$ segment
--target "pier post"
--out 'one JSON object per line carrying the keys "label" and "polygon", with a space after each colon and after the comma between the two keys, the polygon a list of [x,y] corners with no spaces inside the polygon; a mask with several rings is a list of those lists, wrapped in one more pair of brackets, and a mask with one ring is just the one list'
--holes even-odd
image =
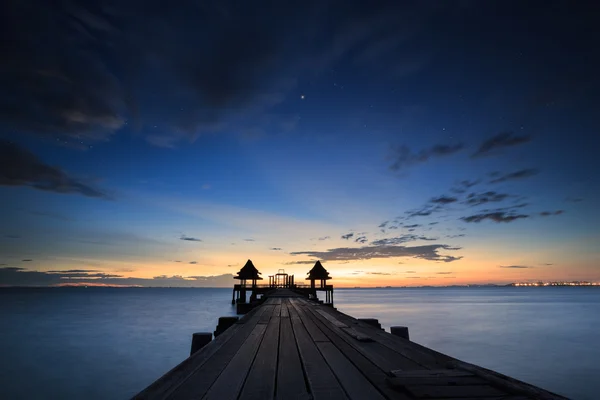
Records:
{"label": "pier post", "polygon": [[218,322],[218,324],[214,332],[214,336],[215,338],[225,331],[227,329],[237,322],[238,322],[239,318],[240,317],[232,316],[225,316],[223,317],[219,317]]}
{"label": "pier post", "polygon": [[212,338],[212,333],[208,332],[198,332],[193,334],[190,355],[190,356],[201,349],[206,345],[211,342]]}
{"label": "pier post", "polygon": [[392,326],[390,329],[390,333],[393,335],[409,340],[409,332],[408,327],[402,326]]}
{"label": "pier post", "polygon": [[371,318],[359,318],[358,320],[372,326],[376,328],[381,329],[381,325],[378,320],[379,319]]}

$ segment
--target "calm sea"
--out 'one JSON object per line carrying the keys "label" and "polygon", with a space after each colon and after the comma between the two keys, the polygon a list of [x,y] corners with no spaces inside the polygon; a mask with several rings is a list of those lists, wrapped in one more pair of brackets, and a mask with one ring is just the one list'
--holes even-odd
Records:
{"label": "calm sea", "polygon": [[[0,399],[126,399],[138,392],[189,355],[191,334],[196,331],[213,331],[219,316],[235,315],[230,303],[231,289],[171,289],[50,288],[46,289],[0,289]],[[384,327],[395,325],[408,325],[412,340],[463,360],[490,368],[575,399],[597,400],[600,389],[600,288],[565,287],[561,288],[493,288],[337,289],[334,298],[338,309],[353,316],[378,318]]]}

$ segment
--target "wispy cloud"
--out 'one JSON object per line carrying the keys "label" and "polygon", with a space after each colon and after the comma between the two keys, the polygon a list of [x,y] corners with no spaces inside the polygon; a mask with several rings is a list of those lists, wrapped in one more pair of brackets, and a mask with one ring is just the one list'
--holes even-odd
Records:
{"label": "wispy cloud", "polygon": [[516,265],[506,265],[502,266],[499,266],[499,268],[516,269],[526,269],[533,268],[532,266]]}
{"label": "wispy cloud", "polygon": [[363,235],[364,236],[360,236],[355,239],[355,242],[358,243],[366,243],[368,241],[367,237]]}
{"label": "wispy cloud", "polygon": [[315,260],[302,260],[298,261],[293,261],[281,263],[284,265],[294,265],[298,264],[302,265],[307,264],[313,264],[317,261]]}
{"label": "wispy cloud", "polygon": [[409,247],[403,246],[381,245],[375,245],[356,248],[345,247],[329,249],[325,251],[300,251],[289,253],[292,255],[304,255],[325,261],[341,261],[364,260],[379,258],[408,257],[423,259],[433,261],[451,262],[456,261],[462,258],[448,255],[443,255],[439,254],[438,250],[459,250],[456,248],[442,244],[425,245]]}
{"label": "wispy cloud", "polygon": [[430,241],[434,241],[439,239],[435,238],[411,234],[407,234],[401,236],[390,238],[379,239],[372,242],[371,244],[375,246],[390,245],[395,245],[415,241],[419,240]]}
{"label": "wispy cloud", "polygon": [[405,145],[396,146],[392,146],[390,158],[393,161],[389,168],[393,171],[398,172],[402,172],[411,166],[416,164],[423,163],[433,158],[446,156],[454,154],[460,151],[464,148],[464,144],[459,143],[451,145],[443,144],[438,144],[429,148],[423,149],[415,153],[412,152],[409,147]]}
{"label": "wispy cloud", "polygon": [[198,238],[186,236],[187,235],[181,235],[180,240],[189,241],[198,242],[202,242],[202,240]]}
{"label": "wispy cloud", "polygon": [[505,182],[510,180],[514,180],[526,178],[534,176],[539,173],[539,169],[528,168],[530,169],[524,169],[505,174],[495,173],[491,175],[495,178],[491,180],[490,179],[490,183],[500,183]]}
{"label": "wispy cloud", "polygon": [[527,135],[516,135],[512,132],[502,132],[484,141],[479,147],[476,152],[471,155],[474,158],[491,155],[508,147],[511,147],[527,143],[531,140],[531,137]]}
{"label": "wispy cloud", "polygon": [[451,187],[450,191],[454,193],[461,194],[466,192],[467,190],[481,182],[480,180],[461,180]]}
{"label": "wispy cloud", "polygon": [[437,204],[449,204],[457,201],[459,200],[455,197],[447,196],[441,196],[437,197],[430,199],[430,203]]}
{"label": "wispy cloud", "polygon": [[504,200],[510,196],[507,194],[500,193],[493,191],[489,191],[482,193],[472,193],[468,195],[464,203],[471,206],[477,206],[485,204],[492,202],[500,202]]}
{"label": "wispy cloud", "polygon": [[436,274],[442,275],[446,275],[454,273],[451,271],[444,271],[442,272],[436,272]]}
{"label": "wispy cloud", "polygon": [[515,221],[519,219],[524,219],[530,216],[523,214],[514,214],[509,212],[497,211],[493,212],[477,214],[466,217],[461,217],[461,221],[462,220],[469,223],[477,223],[481,222],[485,220],[490,220],[497,223],[506,223]]}
{"label": "wispy cloud", "polygon": [[251,238],[247,238],[242,240],[249,242],[253,242],[256,240]]}
{"label": "wispy cloud", "polygon": [[75,178],[71,176],[61,169],[45,163],[34,154],[27,150],[11,142],[4,140],[0,140],[0,185],[9,186],[26,186],[40,190],[58,193],[74,193],[89,197],[104,199],[108,199],[112,198],[108,194],[93,187],[89,184]]}
{"label": "wispy cloud", "polygon": [[277,247],[273,247],[269,249],[273,251],[278,251],[282,250],[281,248]]}
{"label": "wispy cloud", "polygon": [[323,237],[319,237],[318,240],[321,241],[327,240],[330,239],[330,236],[325,236]]}
{"label": "wispy cloud", "polygon": [[348,240],[354,236],[354,233],[348,233],[343,235],[342,234],[341,238],[347,240]]}
{"label": "wispy cloud", "polygon": [[539,213],[539,215],[544,217],[553,216],[559,215],[564,213],[566,211],[562,210],[558,210],[554,211],[544,211]]}

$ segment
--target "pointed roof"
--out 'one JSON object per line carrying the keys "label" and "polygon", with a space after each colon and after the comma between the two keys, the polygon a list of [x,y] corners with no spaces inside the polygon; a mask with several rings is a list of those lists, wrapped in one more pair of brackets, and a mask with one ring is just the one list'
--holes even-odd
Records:
{"label": "pointed roof", "polygon": [[321,261],[316,261],[316,262],[312,269],[309,271],[308,275],[307,280],[311,280],[313,279],[317,280],[326,279],[324,280],[332,279],[329,275],[328,271],[324,268],[320,262]]}
{"label": "pointed roof", "polygon": [[240,270],[236,276],[234,276],[234,279],[238,279],[243,280],[243,279],[250,280],[260,280],[264,279],[258,275],[262,274],[256,269],[251,260],[248,260],[244,266]]}

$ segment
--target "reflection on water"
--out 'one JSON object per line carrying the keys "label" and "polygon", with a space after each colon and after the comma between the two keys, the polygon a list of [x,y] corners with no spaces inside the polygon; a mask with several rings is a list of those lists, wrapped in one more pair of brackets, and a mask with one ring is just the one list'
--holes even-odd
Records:
{"label": "reflection on water", "polygon": [[[114,399],[130,397],[188,356],[191,334],[196,331],[213,331],[219,316],[234,315],[230,302],[230,289],[167,289],[53,288],[49,289],[0,289],[0,355],[0,397],[9,399],[58,398]],[[600,329],[600,291],[596,288],[443,288],[437,289],[338,289],[335,293],[336,307],[353,316],[378,318],[385,328],[394,325],[409,325],[411,339],[458,358],[488,367],[576,399],[596,399],[599,392],[600,352],[596,336]]]}

